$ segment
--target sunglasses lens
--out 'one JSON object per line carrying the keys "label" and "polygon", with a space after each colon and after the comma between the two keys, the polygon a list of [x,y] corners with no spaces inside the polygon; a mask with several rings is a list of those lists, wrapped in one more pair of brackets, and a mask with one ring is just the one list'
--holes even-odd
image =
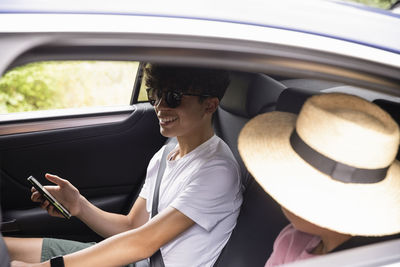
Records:
{"label": "sunglasses lens", "polygon": [[148,88],[147,90],[146,88],[148,99],[150,104],[154,106],[158,104],[163,96],[164,94],[164,99],[167,105],[171,108],[175,108],[179,106],[181,102],[182,97],[182,93],[172,91],[168,91],[163,93],[161,90],[157,90],[152,88]]}
{"label": "sunglasses lens", "polygon": [[182,94],[178,93],[179,92],[168,91],[167,93],[166,91],[166,96],[165,100],[167,104],[170,108],[175,108],[179,106],[181,102]]}

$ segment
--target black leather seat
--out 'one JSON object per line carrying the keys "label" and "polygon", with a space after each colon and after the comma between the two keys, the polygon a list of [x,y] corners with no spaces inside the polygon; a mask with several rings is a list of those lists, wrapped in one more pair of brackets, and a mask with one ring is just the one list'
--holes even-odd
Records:
{"label": "black leather seat", "polygon": [[[236,226],[223,252],[214,266],[225,267],[264,266],[273,249],[273,244],[280,231],[289,223],[283,214],[279,206],[261,187],[247,171],[239,155],[237,148],[237,138],[240,130],[248,120],[257,115],[262,113],[276,110],[295,113],[299,112],[306,99],[317,92],[303,89],[287,88],[282,84],[262,74],[236,74],[233,79],[235,85],[241,85],[241,87],[235,86],[228,89],[222,101],[215,120],[216,131],[231,148],[240,164],[245,178],[244,183],[246,187],[244,193],[244,200]],[[245,81],[235,82],[241,78]],[[252,82],[254,80],[259,82]]]}
{"label": "black leather seat", "polygon": [[239,155],[237,147],[237,140],[239,132],[246,122],[256,115],[266,112],[275,110],[277,98],[285,88],[285,86],[267,76],[262,74],[234,73],[231,78],[231,84],[226,93],[216,114],[214,119],[215,131],[230,147],[238,161],[240,165],[243,177],[243,184],[245,185],[244,198],[237,224],[228,242],[215,265],[213,266],[223,267],[264,266],[266,261],[271,253],[274,240],[281,230],[288,222],[282,213],[278,204],[269,197],[254,179],[247,171]]}
{"label": "black leather seat", "polygon": [[[379,106],[391,115],[392,117],[397,123],[400,127],[400,103],[394,102],[387,100],[381,99],[377,99],[372,102]],[[400,147],[399,149],[396,157],[398,161],[399,159],[400,161]]]}
{"label": "black leather seat", "polygon": [[373,101],[373,102],[389,113],[396,122],[400,125],[400,103],[394,102],[388,100],[382,99],[377,99]]}
{"label": "black leather seat", "polygon": [[293,88],[288,88],[282,92],[279,97],[277,101],[276,111],[288,112],[296,114],[300,114],[299,113],[304,103],[307,99],[313,95],[319,94],[319,92],[314,90],[305,89]]}
{"label": "black leather seat", "polygon": [[250,119],[259,114],[275,110],[277,99],[281,93],[286,87],[277,81],[263,74],[259,74],[238,72],[235,72],[230,75],[231,82],[222,100],[214,118],[214,127],[216,134],[224,140],[229,146],[240,165],[244,179],[242,183],[247,184],[246,177],[247,171],[239,154],[237,146],[237,139],[241,129]]}

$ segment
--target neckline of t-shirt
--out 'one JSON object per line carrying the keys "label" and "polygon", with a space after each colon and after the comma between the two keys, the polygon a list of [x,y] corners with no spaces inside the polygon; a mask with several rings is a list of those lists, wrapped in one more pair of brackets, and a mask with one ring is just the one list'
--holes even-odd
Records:
{"label": "neckline of t-shirt", "polygon": [[171,160],[171,157],[177,152],[179,145],[178,143],[173,150],[168,154],[167,159],[168,159],[167,162],[169,164],[173,164],[192,157],[196,152],[206,147],[207,146],[212,144],[217,138],[217,137],[214,133],[214,135],[193,150],[191,151],[187,154],[183,156],[183,157],[176,160]]}

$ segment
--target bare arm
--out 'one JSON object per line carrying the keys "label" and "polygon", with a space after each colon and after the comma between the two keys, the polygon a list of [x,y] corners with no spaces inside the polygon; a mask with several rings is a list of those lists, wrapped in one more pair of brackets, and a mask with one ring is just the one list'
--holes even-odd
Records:
{"label": "bare arm", "polygon": [[65,257],[65,262],[67,267],[82,266],[119,266],[128,264],[151,256],[163,245],[172,240],[195,224],[194,222],[176,209],[169,207],[162,212],[147,223],[139,228],[122,233],[105,240],[94,246],[76,253],[71,254]]}
{"label": "bare arm", "polygon": [[[128,215],[124,215],[106,212],[98,208],[91,203],[79,193],[78,189],[73,186],[70,182],[55,175],[46,174],[46,178],[57,185],[54,186],[46,186],[46,189],[62,204],[70,211],[72,215],[77,217],[90,227],[93,230],[103,237],[107,237],[126,231],[136,228],[146,223],[149,218],[149,214],[146,210],[146,200],[140,197],[136,201]],[[39,193],[34,189],[32,189],[32,200],[36,202],[43,202],[41,206],[48,211],[49,215],[63,217],[59,212],[50,205],[48,201],[44,201]]]}
{"label": "bare arm", "polygon": [[[139,228],[118,234],[107,239],[95,245],[80,251],[64,256],[65,267],[95,266],[99,267],[112,266],[122,266],[151,256],[163,245],[169,242],[195,224],[192,220],[179,211],[171,207],[168,207],[147,223]],[[12,266],[34,266],[39,267],[50,266],[49,261],[32,265],[20,262],[13,262]]]}
{"label": "bare arm", "polygon": [[104,237],[108,237],[130,230],[137,228],[143,225],[147,222],[149,218],[149,214],[146,209],[146,201],[144,198],[138,197],[128,215],[124,215],[106,212],[98,208],[85,199],[81,200],[82,202],[81,206],[81,210],[77,217],[81,220],[93,230],[100,235]]}

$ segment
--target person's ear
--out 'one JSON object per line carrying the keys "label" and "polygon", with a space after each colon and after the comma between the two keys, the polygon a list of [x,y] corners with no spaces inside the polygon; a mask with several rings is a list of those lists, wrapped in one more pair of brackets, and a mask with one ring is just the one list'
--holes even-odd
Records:
{"label": "person's ear", "polygon": [[211,114],[215,112],[217,110],[219,103],[219,99],[216,97],[210,97],[212,98],[207,98],[205,101],[205,108],[206,112]]}

